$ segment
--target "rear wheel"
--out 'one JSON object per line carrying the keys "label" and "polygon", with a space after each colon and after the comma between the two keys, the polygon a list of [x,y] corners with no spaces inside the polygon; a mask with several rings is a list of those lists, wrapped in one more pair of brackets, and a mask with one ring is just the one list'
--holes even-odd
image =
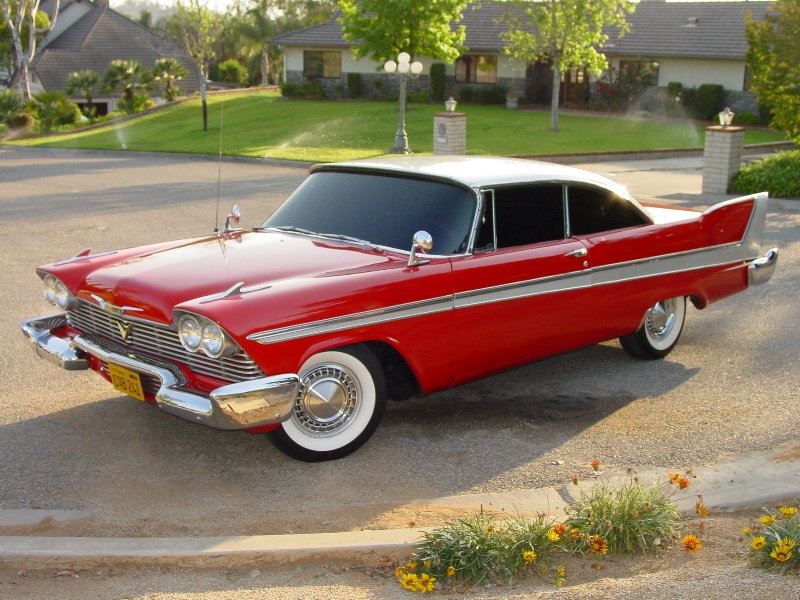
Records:
{"label": "rear wheel", "polygon": [[384,375],[377,359],[369,349],[360,345],[315,354],[299,369],[300,386],[291,418],[267,434],[274,445],[291,457],[308,462],[317,462],[341,458],[355,451],[371,437],[380,422],[386,408],[386,387]]}
{"label": "rear wheel", "polygon": [[686,298],[682,296],[661,301],[646,311],[640,327],[635,333],[620,338],[621,345],[628,353],[637,358],[653,360],[665,357],[670,353],[679,340],[684,324],[686,309]]}

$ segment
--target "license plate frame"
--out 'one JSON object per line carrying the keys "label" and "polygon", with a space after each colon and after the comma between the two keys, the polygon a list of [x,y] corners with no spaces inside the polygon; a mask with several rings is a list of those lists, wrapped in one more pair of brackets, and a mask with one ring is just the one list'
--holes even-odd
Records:
{"label": "license plate frame", "polygon": [[109,363],[107,366],[112,385],[115,390],[132,397],[143,402],[146,401],[141,380],[141,376],[137,373],[131,370],[121,366]]}

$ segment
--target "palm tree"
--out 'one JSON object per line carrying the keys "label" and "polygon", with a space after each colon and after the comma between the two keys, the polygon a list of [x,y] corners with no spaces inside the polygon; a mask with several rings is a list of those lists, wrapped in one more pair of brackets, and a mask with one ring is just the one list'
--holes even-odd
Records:
{"label": "palm tree", "polygon": [[170,101],[175,99],[180,93],[180,88],[174,85],[174,82],[181,79],[190,73],[176,58],[162,58],[155,61],[152,72],[153,76],[155,80],[163,83],[164,87],[162,95],[165,100]]}
{"label": "palm tree", "polygon": [[93,93],[95,86],[100,82],[100,75],[89,69],[71,73],[66,81],[65,92],[71,97],[79,93],[86,101],[86,105],[83,111],[84,115],[90,119],[94,117],[95,109],[93,105]]}
{"label": "palm tree", "polygon": [[111,92],[121,89],[123,94],[119,105],[125,112],[132,113],[136,111],[136,92],[149,91],[152,87],[153,74],[142,66],[138,61],[129,59],[118,59],[111,62],[104,75],[103,91]]}

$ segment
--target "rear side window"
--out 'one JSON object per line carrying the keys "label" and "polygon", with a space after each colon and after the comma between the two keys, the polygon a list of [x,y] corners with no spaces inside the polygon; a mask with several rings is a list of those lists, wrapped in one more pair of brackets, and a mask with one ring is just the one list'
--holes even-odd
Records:
{"label": "rear side window", "polygon": [[648,220],[636,205],[608,190],[597,188],[574,186],[568,186],[568,206],[570,235],[588,235],[601,232],[647,224]]}

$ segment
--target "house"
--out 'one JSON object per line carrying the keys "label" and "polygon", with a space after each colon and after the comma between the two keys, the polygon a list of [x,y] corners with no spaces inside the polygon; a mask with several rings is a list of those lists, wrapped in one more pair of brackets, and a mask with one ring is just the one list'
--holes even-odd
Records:
{"label": "house", "polygon": [[[625,75],[634,73],[655,88],[665,88],[671,83],[680,83],[685,88],[696,88],[704,84],[718,84],[724,86],[727,102],[736,110],[756,110],[757,100],[747,89],[745,19],[748,15],[762,21],[770,1],[670,2],[659,0],[646,0],[637,4],[635,12],[627,17],[632,27],[626,35],[620,37],[617,30],[609,29],[609,41],[602,48],[614,73]],[[509,4],[500,2],[475,2],[462,12],[462,22],[466,29],[466,52],[453,64],[446,65],[446,95],[457,96],[462,87],[501,86],[508,90],[520,89],[531,102],[549,102],[552,73],[546,64],[525,65],[506,55],[502,35],[507,28],[503,18]],[[354,44],[344,41],[341,25],[335,17],[327,22],[271,39],[269,43],[280,47],[284,53],[284,77],[286,81],[300,81],[311,78],[321,82],[328,91],[345,86],[347,73],[359,73],[365,81],[385,78],[380,65],[368,59],[354,60],[350,51]],[[570,98],[576,87],[588,93],[590,80],[585,72],[564,73],[561,93],[564,100]],[[425,75],[410,84],[416,89],[428,89]],[[434,61],[425,57],[414,57],[422,62],[426,74]]]}
{"label": "house", "polygon": [[[150,31],[110,8],[107,0],[63,0],[54,30],[39,43],[36,55],[30,66],[32,92],[47,90],[63,90],[70,73],[88,69],[94,71],[102,78],[112,59],[132,59],[141,63],[144,68],[150,69],[158,58],[176,57],[190,74],[177,83],[184,95],[198,92],[200,85],[200,73],[195,61],[180,49]],[[120,94],[116,92],[112,94],[101,92],[99,84],[93,102],[101,115],[114,109]],[[53,3],[47,2],[42,4],[42,10],[52,13]],[[82,98],[73,98],[73,101],[80,102]]]}

